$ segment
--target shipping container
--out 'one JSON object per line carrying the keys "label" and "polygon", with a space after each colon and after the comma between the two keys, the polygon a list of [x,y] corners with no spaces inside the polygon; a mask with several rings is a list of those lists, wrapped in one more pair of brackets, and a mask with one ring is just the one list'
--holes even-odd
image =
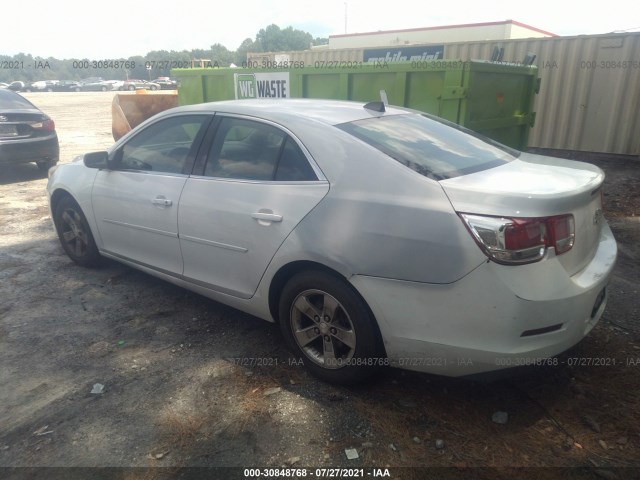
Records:
{"label": "shipping container", "polygon": [[[640,32],[562,37],[515,39],[444,43],[444,59],[479,59],[490,60],[497,50],[503,61],[510,63],[522,62],[527,55],[535,56],[533,64],[538,66],[541,87],[535,106],[537,117],[528,142],[529,147],[597,152],[640,156],[640,43]],[[275,60],[297,62],[312,66],[318,63],[345,60],[364,61],[366,48],[340,49],[325,48],[294,52],[248,54],[248,61],[261,63]],[[415,45],[389,46],[390,51],[407,50]]]}
{"label": "shipping container", "polygon": [[320,63],[311,67],[287,64],[290,68],[271,69],[267,68],[185,69],[172,71],[172,75],[178,78],[180,85],[178,93],[180,105],[244,98],[313,98],[351,100],[365,102],[380,100],[381,90],[386,93],[389,104],[408,107],[438,116],[469,128],[515,148],[526,148],[528,135],[535,118],[533,107],[535,94],[539,87],[536,67],[475,61],[448,60],[395,63],[380,62],[372,65],[348,60],[336,63]]}

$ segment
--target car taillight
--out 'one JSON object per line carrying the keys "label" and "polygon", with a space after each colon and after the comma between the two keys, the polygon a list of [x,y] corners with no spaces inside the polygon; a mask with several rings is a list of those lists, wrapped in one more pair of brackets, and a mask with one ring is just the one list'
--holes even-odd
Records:
{"label": "car taillight", "polygon": [[571,214],[546,217],[524,218],[509,218],[460,213],[460,216],[476,241],[486,254],[498,263],[511,264],[520,264],[536,262],[543,258],[548,248],[553,247],[557,255],[564,253],[572,248],[575,240],[575,221]]}
{"label": "car taillight", "polygon": [[575,239],[575,223],[572,215],[563,215],[561,216],[549,217],[550,230],[551,236],[551,245],[555,248],[556,254],[561,254],[566,252],[573,247]]}
{"label": "car taillight", "polygon": [[31,128],[36,129],[34,130],[49,131],[55,131],[55,125],[54,121],[50,119],[47,119],[40,122],[30,124]]}

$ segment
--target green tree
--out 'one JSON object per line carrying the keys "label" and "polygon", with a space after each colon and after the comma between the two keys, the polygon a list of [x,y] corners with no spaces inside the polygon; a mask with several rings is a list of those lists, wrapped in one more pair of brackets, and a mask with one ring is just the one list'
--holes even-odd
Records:
{"label": "green tree", "polygon": [[311,42],[313,46],[326,45],[330,44],[329,43],[329,39],[325,37],[316,37],[316,38],[311,41],[313,42]]}
{"label": "green tree", "polygon": [[127,59],[131,62],[135,64],[135,67],[126,71],[124,76],[128,79],[148,79],[149,73],[146,68],[146,64],[147,58],[140,56],[132,56]]}
{"label": "green tree", "polygon": [[236,51],[234,55],[234,63],[238,66],[242,66],[246,62],[247,58],[247,52],[257,51],[253,49],[258,48],[254,45],[254,41],[250,38],[246,38],[240,45]]}
{"label": "green tree", "polygon": [[216,66],[227,67],[233,62],[234,58],[234,52],[229,51],[226,47],[219,43],[217,43],[211,46],[211,54],[209,58],[212,62],[212,66]]}
{"label": "green tree", "polygon": [[[13,75],[14,75],[13,71],[8,68],[0,69],[0,82],[9,83],[13,80]],[[0,64],[7,65],[13,60],[13,57],[6,55],[0,55]]]}
{"label": "green tree", "polygon": [[2,56],[1,60],[9,62],[6,68],[0,69],[0,81],[8,83],[16,81],[32,82],[35,74],[34,67],[34,56],[27,54],[21,52],[12,56]]}
{"label": "green tree", "polygon": [[256,36],[255,44],[258,48],[251,51],[270,52],[294,50],[304,50],[310,47],[313,37],[308,33],[300,30],[294,29],[290,26],[284,29],[280,29],[277,25],[273,24],[265,28],[260,30]]}
{"label": "green tree", "polygon": [[[179,66],[190,65],[191,59],[194,58],[201,58],[196,56],[195,50],[190,52],[186,50],[178,51],[157,50],[148,52],[145,56],[146,65],[151,67],[151,71],[146,73],[148,78],[150,72],[151,79],[163,76],[169,76],[172,68]],[[201,50],[198,52],[206,52],[206,50]]]}
{"label": "green tree", "polygon": [[[312,45],[322,45],[329,41],[325,38],[314,38],[309,33],[289,27],[283,29],[273,24],[260,30],[254,39],[246,38],[235,51],[230,51],[222,44],[216,43],[205,49],[181,50],[183,51],[153,50],[142,56],[138,55],[125,59],[136,64],[134,68],[124,69],[124,65],[113,62],[104,63],[103,59],[67,59],[59,60],[52,57],[34,57],[29,54],[19,53],[12,56],[0,54],[0,61],[4,61],[7,65],[17,65],[17,68],[0,68],[0,81],[8,83],[17,80],[28,82],[51,79],[66,80],[80,80],[90,77],[101,77],[108,80],[141,79],[156,78],[160,76],[169,76],[171,69],[177,66],[191,66],[191,59],[203,59],[211,61],[211,66],[228,66],[233,63],[239,66],[246,65],[247,52],[266,52],[300,50],[308,49]],[[99,65],[105,68],[94,68],[94,60]],[[124,57],[118,60],[124,62]]]}

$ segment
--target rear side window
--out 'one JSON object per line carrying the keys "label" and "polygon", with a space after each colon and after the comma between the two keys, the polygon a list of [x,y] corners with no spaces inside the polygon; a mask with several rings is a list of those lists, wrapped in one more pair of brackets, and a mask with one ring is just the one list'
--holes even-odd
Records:
{"label": "rear side window", "polygon": [[349,133],[386,154],[402,164],[423,175],[436,180],[442,180],[483,170],[503,164],[516,158],[519,152],[459,126],[417,114],[408,114],[373,118],[337,125],[337,127]]}
{"label": "rear side window", "polygon": [[215,136],[204,172],[204,176],[242,180],[265,181],[307,181],[318,179],[304,154],[294,140],[285,132],[271,125],[251,120],[227,117],[222,119]]}
{"label": "rear side window", "polygon": [[275,181],[297,181],[316,180],[316,176],[306,158],[298,145],[289,136],[285,142],[275,175]]}
{"label": "rear side window", "polygon": [[35,109],[36,107],[31,103],[25,99],[21,96],[9,90],[0,89],[0,108],[7,109]]}

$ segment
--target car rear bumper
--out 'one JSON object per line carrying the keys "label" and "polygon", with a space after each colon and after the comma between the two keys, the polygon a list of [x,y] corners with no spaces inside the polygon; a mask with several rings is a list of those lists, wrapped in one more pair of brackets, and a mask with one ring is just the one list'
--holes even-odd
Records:
{"label": "car rear bumper", "polygon": [[46,162],[57,163],[59,156],[59,145],[57,135],[53,134],[40,138],[30,138],[18,140],[0,141],[0,165],[8,165],[31,162]]}
{"label": "car rear bumper", "polygon": [[574,345],[587,335],[600,319],[607,303],[606,288],[615,264],[617,245],[607,224],[602,229],[599,245],[590,263],[575,275],[570,277],[555,258],[549,258],[532,265],[506,266],[487,261],[462,279],[452,284],[427,284],[355,275],[351,280],[370,306],[379,323],[389,363],[397,367],[451,376],[464,376],[521,366],[557,364],[558,360],[551,358]]}

